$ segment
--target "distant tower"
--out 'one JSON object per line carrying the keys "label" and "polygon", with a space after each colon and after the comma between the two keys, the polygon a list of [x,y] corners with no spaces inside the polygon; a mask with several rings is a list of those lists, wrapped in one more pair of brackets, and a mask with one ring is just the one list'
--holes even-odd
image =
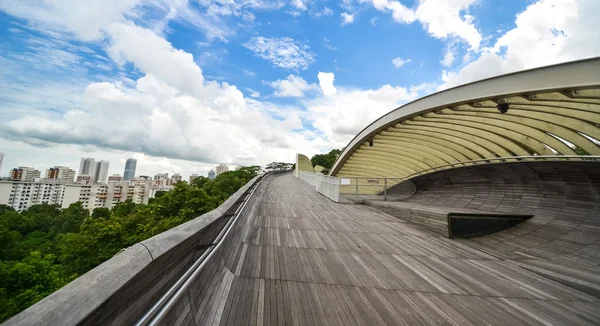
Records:
{"label": "distant tower", "polygon": [[1,153],[0,151],[0,172],[1,170],[2,164],[4,153]]}
{"label": "distant tower", "polygon": [[126,162],[123,176],[123,180],[127,181],[133,179],[135,176],[137,161],[137,160],[132,158],[128,158]]}
{"label": "distant tower", "polygon": [[222,173],[225,172],[229,171],[229,167],[227,165],[223,164],[219,164],[216,168],[216,174],[217,176]]}
{"label": "distant tower", "polygon": [[208,177],[210,180],[214,180],[216,176],[215,171],[211,169],[208,173]]}
{"label": "distant tower", "polygon": [[80,164],[79,171],[78,175],[95,175],[95,171],[96,165],[95,160],[92,158],[82,158]]}
{"label": "distant tower", "polygon": [[107,183],[108,179],[109,162],[107,161],[98,161],[96,164],[94,178],[95,176],[95,182],[102,183]]}

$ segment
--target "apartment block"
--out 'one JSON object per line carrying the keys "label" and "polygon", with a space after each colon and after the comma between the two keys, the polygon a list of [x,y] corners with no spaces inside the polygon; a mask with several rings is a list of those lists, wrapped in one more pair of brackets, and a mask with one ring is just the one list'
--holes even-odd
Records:
{"label": "apartment block", "polygon": [[16,181],[34,181],[34,179],[39,178],[40,178],[41,174],[41,172],[31,167],[19,167],[11,170],[10,175],[10,179]]}
{"label": "apartment block", "polygon": [[44,203],[61,205],[64,199],[65,185],[64,183],[58,181],[54,182],[32,182],[10,181],[0,181],[0,203],[9,206],[18,211],[23,211],[33,205],[36,205]]}
{"label": "apartment block", "polygon": [[113,208],[117,203],[131,199],[134,203],[143,204],[147,204],[150,197],[150,190],[151,186],[150,182],[112,182],[108,184],[88,183],[67,183],[56,180],[45,180],[34,182],[8,181],[0,181],[0,204],[8,205],[18,211],[23,211],[34,205],[45,203],[52,204],[56,204],[64,208],[76,202],[82,202],[84,206],[91,211],[95,208],[100,207]]}
{"label": "apartment block", "polygon": [[67,182],[74,182],[76,173],[76,171],[67,167],[61,166],[56,166],[46,170],[46,174],[45,178],[48,179],[53,179],[62,181]]}

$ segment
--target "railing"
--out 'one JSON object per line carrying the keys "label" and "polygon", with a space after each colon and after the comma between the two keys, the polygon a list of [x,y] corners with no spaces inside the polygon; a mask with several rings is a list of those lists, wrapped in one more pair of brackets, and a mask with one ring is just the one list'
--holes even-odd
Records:
{"label": "railing", "polygon": [[339,202],[339,193],[340,178],[328,176],[324,175],[320,173],[314,173],[302,171],[299,171],[299,178],[304,181],[315,187],[315,190],[335,202]]}
{"label": "railing", "polygon": [[[409,180],[415,177],[439,171],[460,167],[487,164],[494,164],[512,162],[560,161],[600,161],[600,156],[584,155],[546,155],[544,156],[520,156],[492,158],[453,163],[432,167],[428,169],[422,170],[406,176],[396,177],[382,177],[378,176],[368,177],[334,177],[326,176],[316,173],[304,172],[300,171],[299,178],[316,187],[317,191],[331,198],[329,194],[338,200],[331,199],[339,203],[339,196],[341,195],[358,203],[364,199],[401,200],[410,196],[415,192],[414,185]],[[396,187],[390,192],[390,188],[400,184],[403,186]]]}
{"label": "railing", "polygon": [[177,281],[163,295],[137,322],[136,326],[169,324],[173,322],[164,320],[181,296],[185,295],[188,288],[211,259],[224,244],[223,240],[231,231],[239,216],[241,211],[245,208],[248,201],[262,180],[263,176],[246,192],[242,196],[236,203],[236,206],[233,212],[227,212],[230,216],[229,220],[213,241],[207,245],[207,249]]}
{"label": "railing", "polygon": [[329,198],[335,202],[339,202],[339,191],[340,179],[335,177],[327,176],[320,173],[315,174],[315,183],[316,191],[324,195]]}
{"label": "railing", "polygon": [[189,286],[215,254],[227,241],[223,241],[232,231],[240,214],[244,214],[248,201],[257,199],[253,195],[265,176],[260,176],[251,180],[217,208],[201,216],[127,248],[108,260],[14,317],[6,322],[5,325],[76,325],[109,324],[140,325],[173,324],[178,315],[173,313],[178,308],[174,304],[189,300]]}
{"label": "railing", "polygon": [[572,160],[579,161],[600,161],[600,156],[594,155],[541,155],[539,156],[520,156],[504,157],[490,158],[461,162],[452,163],[434,167],[414,173],[410,175],[403,177],[405,179],[409,179],[421,175],[442,170],[451,169],[451,168],[467,166],[483,164],[488,164],[512,162],[546,161],[568,161]]}

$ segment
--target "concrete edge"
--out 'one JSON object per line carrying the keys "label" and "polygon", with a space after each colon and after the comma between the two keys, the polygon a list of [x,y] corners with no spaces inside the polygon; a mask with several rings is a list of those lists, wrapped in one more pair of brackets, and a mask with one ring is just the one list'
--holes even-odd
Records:
{"label": "concrete edge", "polygon": [[149,264],[151,263],[152,259],[147,249],[142,245],[138,243],[131,246],[48,296],[5,322],[3,325],[74,325],[79,323],[112,296],[115,292],[126,284]]}
{"label": "concrete edge", "polygon": [[217,208],[194,219],[129,247],[71,282],[8,320],[1,325],[73,325],[81,323],[84,319],[105,303],[113,295],[135,277],[154,260],[168,252],[199,232],[219,218],[229,210],[234,204],[261,176],[256,176],[244,185]]}

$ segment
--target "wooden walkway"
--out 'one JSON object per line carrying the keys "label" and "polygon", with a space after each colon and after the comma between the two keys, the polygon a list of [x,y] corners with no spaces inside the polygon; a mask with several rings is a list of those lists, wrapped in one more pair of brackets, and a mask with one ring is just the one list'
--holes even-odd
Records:
{"label": "wooden walkway", "polygon": [[180,317],[175,324],[184,325],[528,325],[587,325],[600,324],[600,299],[535,273],[469,242],[447,239],[416,225],[404,222],[371,207],[348,204],[335,204],[317,193],[306,183],[286,174],[265,179],[253,212],[240,221],[236,239],[221,252],[221,261],[212,263],[202,273],[201,281],[194,285],[192,303],[177,311]]}

